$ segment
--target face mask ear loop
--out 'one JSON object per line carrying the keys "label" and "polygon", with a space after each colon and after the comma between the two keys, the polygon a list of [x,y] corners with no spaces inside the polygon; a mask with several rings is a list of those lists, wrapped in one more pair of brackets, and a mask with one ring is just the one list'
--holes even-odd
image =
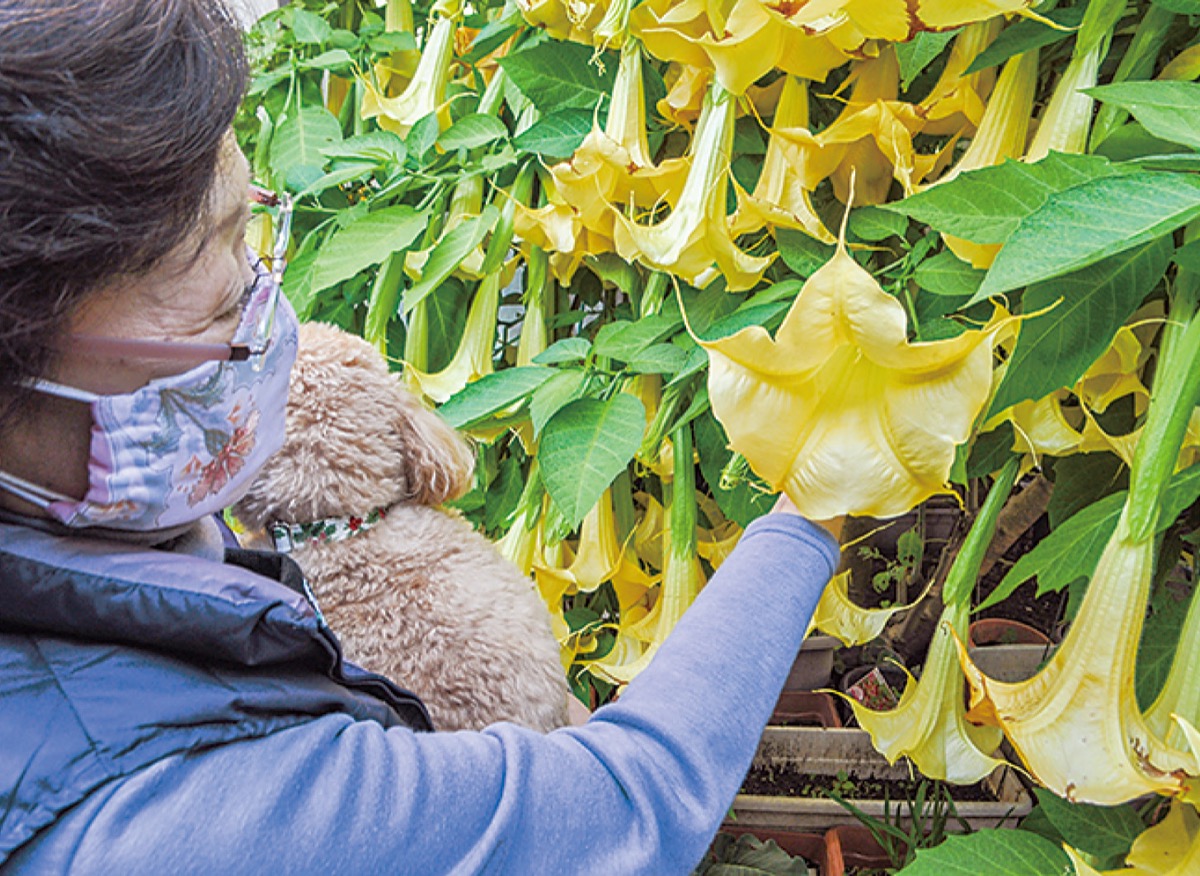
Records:
{"label": "face mask ear loop", "polygon": [[29,383],[30,387],[40,392],[58,397],[90,404],[98,400],[100,396],[91,392],[60,384],[44,379],[36,379]]}
{"label": "face mask ear loop", "polygon": [[16,476],[0,470],[0,489],[5,491],[44,510],[48,510],[51,505],[58,502],[75,502],[71,498],[32,483]]}

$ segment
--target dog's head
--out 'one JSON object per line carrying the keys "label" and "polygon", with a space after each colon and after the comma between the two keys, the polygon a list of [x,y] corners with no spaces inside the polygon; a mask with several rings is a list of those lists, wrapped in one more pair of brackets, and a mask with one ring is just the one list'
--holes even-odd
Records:
{"label": "dog's head", "polygon": [[299,351],[290,382],[285,445],[271,459],[234,510],[240,520],[253,529],[275,521],[306,522],[328,517],[365,514],[374,508],[405,501],[431,506],[459,496],[470,487],[474,458],[466,441],[402,385],[398,375],[390,373],[382,355],[366,341],[328,325],[312,323],[301,326]]}

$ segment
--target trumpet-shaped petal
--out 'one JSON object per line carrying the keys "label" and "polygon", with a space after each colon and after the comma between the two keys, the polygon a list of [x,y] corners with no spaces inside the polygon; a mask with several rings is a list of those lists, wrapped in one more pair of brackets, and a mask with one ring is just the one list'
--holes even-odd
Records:
{"label": "trumpet-shaped petal", "polygon": [[825,634],[833,636],[849,647],[865,644],[877,638],[894,615],[913,607],[922,600],[929,590],[929,586],[911,603],[881,608],[863,608],[852,601],[849,596],[850,571],[846,571],[835,576],[826,588],[817,604],[810,626]]}
{"label": "trumpet-shaped petal", "polygon": [[946,483],[957,445],[965,441],[989,394],[995,325],[947,340],[915,344],[907,342],[905,309],[850,257],[842,242],[833,258],[808,279],[773,340],[763,327],[752,326],[719,341],[700,341],[710,356],[709,391],[714,413],[725,427],[732,445],[773,489],[783,489],[806,517],[824,519],[847,513],[885,518],[898,516],[932,495],[949,491]]}
{"label": "trumpet-shaped petal", "polygon": [[451,362],[438,372],[430,373],[414,367],[407,367],[404,373],[406,381],[413,390],[440,404],[470,383],[492,372],[501,284],[503,277],[500,270],[485,277],[481,282],[469,310],[462,338]]}
{"label": "trumpet-shaped petal", "polygon": [[675,274],[696,285],[704,286],[720,272],[731,291],[740,291],[756,285],[772,258],[757,258],[744,253],[733,240],[730,222],[725,210],[734,125],[735,100],[714,85],[696,131],[691,158],[691,165],[683,191],[669,217],[653,226],[644,226],[617,212],[614,237],[618,252],[625,259],[636,259],[649,267]]}
{"label": "trumpet-shaped petal", "polygon": [[606,490],[597,504],[584,518],[574,556],[568,565],[560,568],[538,567],[539,578],[544,575],[561,579],[565,586],[562,592],[567,594],[583,591],[594,591],[604,582],[612,579],[620,567],[625,550],[617,539],[616,528],[610,491]]}
{"label": "trumpet-shaped petal", "polygon": [[393,98],[386,97],[370,82],[363,80],[364,91],[362,114],[365,119],[376,118],[381,127],[403,136],[421,119],[439,110],[445,102],[445,94],[453,58],[454,37],[457,24],[453,15],[439,18],[433,28],[413,78],[400,96]]}
{"label": "trumpet-shaped petal", "polygon": [[1188,777],[1200,774],[1195,757],[1162,743],[1138,711],[1134,691],[1135,661],[1153,569],[1154,540],[1132,541],[1128,531],[1128,506],[1098,563],[1077,618],[1048,665],[1030,680],[1007,684],[987,677],[975,667],[960,644],[960,657],[972,688],[972,714],[1000,726],[1032,774],[1044,785],[1067,799],[1114,805],[1146,793],[1179,793]]}
{"label": "trumpet-shaped petal", "polygon": [[1004,762],[991,756],[1004,736],[997,728],[975,726],[966,721],[963,699],[964,681],[958,663],[951,628],[960,636],[966,633],[967,607],[961,604],[946,607],[932,643],[919,681],[910,677],[897,707],[889,711],[874,711],[852,699],[847,699],[860,725],[870,733],[875,747],[893,763],[901,756],[907,756],[926,777],[968,785],[980,780]]}
{"label": "trumpet-shaped petal", "polygon": [[995,82],[994,67],[967,75],[967,70],[976,58],[994,39],[1003,25],[1002,19],[995,18],[969,25],[956,37],[945,67],[938,80],[919,106],[926,119],[925,134],[945,135],[967,131],[973,133],[982,119],[985,109],[985,100]]}
{"label": "trumpet-shaped petal", "polygon": [[1086,151],[1091,125],[1095,100],[1083,91],[1096,85],[1101,61],[1108,48],[1108,40],[1102,40],[1087,54],[1074,56],[1068,65],[1042,115],[1026,156],[1026,161],[1035,162],[1047,156],[1050,151],[1080,153]]}
{"label": "trumpet-shaped petal", "polygon": [[912,192],[919,181],[912,138],[925,124],[916,107],[898,100],[899,67],[894,51],[889,47],[876,58],[859,62],[851,76],[854,86],[846,106],[834,122],[815,135],[805,128],[777,129],[791,144],[791,161],[797,168],[804,187],[810,191],[825,178],[833,176],[834,194],[844,203],[849,203],[851,175],[856,179],[854,198],[859,203],[875,204],[885,201],[893,179],[898,180],[907,192]]}
{"label": "trumpet-shaped petal", "polygon": [[[833,242],[834,238],[816,215],[808,193],[788,158],[787,147],[780,137],[772,132],[760,176],[752,195],[738,188],[738,207],[731,221],[734,235],[756,230],[764,225],[800,230],[823,242]],[[805,83],[793,76],[786,76],[773,124],[781,128],[808,128],[808,95]]]}

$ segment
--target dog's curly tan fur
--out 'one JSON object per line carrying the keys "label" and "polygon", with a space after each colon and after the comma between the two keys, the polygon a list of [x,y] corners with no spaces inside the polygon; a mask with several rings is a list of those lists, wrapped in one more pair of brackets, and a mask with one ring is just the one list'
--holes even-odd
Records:
{"label": "dog's curly tan fur", "polygon": [[350,515],[364,516],[371,508],[391,506],[386,518],[369,531],[341,542],[305,544],[293,553],[311,583],[329,623],[342,640],[348,658],[413,690],[426,702],[438,729],[474,729],[507,720],[544,732],[567,723],[568,690],[546,609],[529,582],[462,518],[435,506],[469,489],[474,459],[465,441],[402,386],[376,350],[360,339],[327,325],[302,326],[299,354],[290,386],[286,445],[273,457],[234,511],[247,526],[255,529],[277,521],[297,523]]}

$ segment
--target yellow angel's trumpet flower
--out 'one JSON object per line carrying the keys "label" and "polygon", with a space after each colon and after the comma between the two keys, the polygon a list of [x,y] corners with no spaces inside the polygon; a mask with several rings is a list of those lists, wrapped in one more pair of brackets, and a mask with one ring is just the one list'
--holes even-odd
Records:
{"label": "yellow angel's trumpet flower", "polygon": [[704,577],[696,549],[696,523],[695,468],[690,426],[685,424],[672,434],[674,476],[670,485],[669,522],[663,534],[665,566],[658,599],[650,613],[626,630],[629,635],[647,642],[645,650],[635,659],[622,662],[600,661],[593,665],[592,671],[618,684],[627,683],[649,664],[657,651],[704,586]]}
{"label": "yellow angel's trumpet flower", "polygon": [[519,209],[517,231],[525,239],[555,253],[552,262],[556,277],[566,284],[584,256],[613,251],[614,216],[610,202],[637,204],[648,209],[662,200],[675,204],[686,180],[688,164],[685,159],[670,159],[656,166],[650,154],[645,127],[645,106],[641,51],[635,40],[628,40],[623,48],[604,129],[594,127],[570,159],[550,167],[551,181],[546,190],[548,204],[536,209]]}
{"label": "yellow angel's trumpet flower", "polygon": [[1083,90],[1096,86],[1100,65],[1108,48],[1108,39],[1103,39],[1088,52],[1074,55],[1062,75],[1042,115],[1025,157],[1028,162],[1038,162],[1052,151],[1072,153],[1081,153],[1087,150],[1095,100]]}
{"label": "yellow angel's trumpet flower", "polygon": [[[1020,157],[1024,152],[1037,84],[1038,50],[1031,50],[1009,59],[1005,64],[974,137],[958,162],[938,180],[938,184],[951,180],[961,173],[1001,163],[1007,158]],[[1000,244],[979,244],[949,235],[942,235],[947,247],[959,257],[977,268],[989,268],[1000,248]]]}
{"label": "yellow angel's trumpet flower", "polygon": [[[787,148],[781,137],[771,133],[761,173],[753,193],[748,194],[738,187],[738,207],[731,221],[734,235],[739,235],[767,225],[804,231],[822,242],[833,242],[833,235],[826,229],[813,209],[808,191],[788,159]],[[808,128],[808,88],[802,79],[786,75],[772,125],[779,128]]]}
{"label": "yellow angel's trumpet flower", "polygon": [[[416,71],[421,55],[418,49],[395,51],[375,65],[376,75],[385,94],[391,94],[401,91],[399,84],[410,80]],[[416,33],[413,11],[411,0],[387,0],[385,11],[385,33]]]}
{"label": "yellow angel's trumpet flower", "polygon": [[614,238],[618,252],[624,259],[635,259],[652,268],[674,274],[695,285],[703,286],[721,274],[732,292],[749,289],[757,283],[773,259],[753,257],[742,251],[733,240],[729,218],[726,214],[726,201],[733,136],[736,100],[714,83],[697,128],[691,149],[691,165],[684,188],[670,216],[655,225],[644,226],[617,212]]}
{"label": "yellow angel's trumpet flower", "polygon": [[965,441],[990,392],[992,352],[1000,321],[944,341],[909,344],[904,309],[849,254],[842,239],[833,258],[807,280],[773,340],[765,328],[753,326],[718,341],[699,341],[711,358],[708,385],[713,411],[725,428],[732,446],[774,490],[783,489],[806,517],[825,519],[848,513],[883,518],[898,516],[933,495],[949,492],[947,481],[957,445]]}
{"label": "yellow angel's trumpet flower", "polygon": [[540,246],[528,245],[525,259],[526,271],[526,282],[523,300],[524,312],[519,339],[516,364],[520,366],[532,364],[532,360],[547,349],[551,339],[546,315],[553,301],[553,281],[550,275],[549,256]]}
{"label": "yellow angel's trumpet flower", "polygon": [[923,592],[910,603],[891,606],[884,608],[864,608],[853,602],[849,595],[850,572],[846,571],[834,576],[819,600],[810,624],[810,632],[814,629],[836,638],[849,647],[865,644],[879,637],[892,617],[898,613],[915,607],[928,593],[933,581],[929,582]]}
{"label": "yellow angel's trumpet flower", "polygon": [[597,503],[586,515],[582,523],[577,546],[569,565],[559,568],[539,568],[539,579],[542,574],[562,579],[566,585],[565,593],[594,590],[614,576],[620,566],[624,550],[617,537],[612,501],[611,490],[606,490]]}
{"label": "yellow angel's trumpet flower", "polygon": [[943,71],[929,93],[918,105],[926,120],[923,133],[934,135],[947,135],[964,132],[973,134],[985,113],[985,100],[996,80],[993,66],[971,74],[965,72],[978,56],[994,39],[1003,25],[1003,20],[998,17],[968,25],[955,39]]}
{"label": "yellow angel's trumpet flower", "polygon": [[1067,798],[1102,804],[1116,804],[1147,793],[1181,794],[1194,786],[1200,770],[1196,754],[1173,745],[1157,733],[1137,707],[1134,689],[1136,656],[1149,596],[1156,550],[1155,539],[1162,493],[1175,467],[1200,390],[1200,319],[1188,314],[1188,319],[1169,326],[1148,413],[1130,471],[1130,490],[1116,528],[1100,558],[1075,621],[1048,665],[1030,680],[1014,684],[997,682],[978,671],[960,646],[960,656],[972,688],[972,714],[1000,726],[1033,775],[1048,788]]}
{"label": "yellow angel's trumpet flower", "polygon": [[991,756],[1003,738],[998,729],[972,725],[965,720],[964,684],[955,649],[955,635],[961,640],[966,634],[970,598],[983,558],[994,534],[999,515],[1014,485],[1019,468],[1017,457],[1012,457],[997,477],[949,573],[943,593],[946,606],[927,655],[919,682],[910,678],[896,709],[879,713],[853,700],[849,701],[860,725],[871,734],[875,747],[893,763],[902,755],[910,758],[923,775],[940,780],[966,784],[977,782],[1003,762]]}
{"label": "yellow angel's trumpet flower", "polygon": [[457,16],[448,14],[440,18],[434,26],[412,79],[402,94],[394,98],[385,97],[373,83],[363,80],[362,116],[367,119],[377,118],[379,126],[404,137],[420,119],[440,110],[443,106],[452,63]]}
{"label": "yellow angel's trumpet flower", "polygon": [[898,180],[907,192],[911,192],[919,180],[912,140],[924,123],[915,106],[897,100],[899,81],[899,66],[893,49],[889,45],[875,58],[857,63],[848,81],[853,83],[853,89],[845,107],[834,122],[816,135],[804,128],[775,130],[792,143],[792,160],[799,168],[804,188],[811,191],[825,178],[832,177],[835,196],[844,203],[849,201],[851,174],[856,178],[854,198],[861,203],[873,204],[885,201],[893,179]]}
{"label": "yellow angel's trumpet flower", "polygon": [[404,372],[406,381],[413,390],[440,404],[472,382],[492,372],[502,274],[497,271],[485,276],[480,283],[469,310],[462,338],[451,362],[438,372],[430,373],[410,365]]}
{"label": "yellow angel's trumpet flower", "polygon": [[593,30],[605,15],[606,3],[591,0],[517,0],[516,6],[529,24],[543,29],[555,39],[586,43],[591,43]]}

